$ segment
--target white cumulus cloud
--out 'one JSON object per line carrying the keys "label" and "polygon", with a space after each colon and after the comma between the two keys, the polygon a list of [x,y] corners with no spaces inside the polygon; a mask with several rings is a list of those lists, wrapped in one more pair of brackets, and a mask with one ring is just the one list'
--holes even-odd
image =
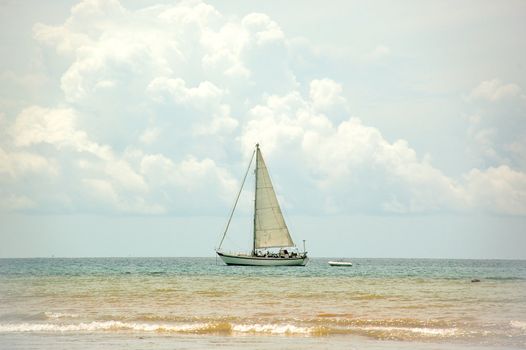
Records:
{"label": "white cumulus cloud", "polygon": [[[304,161],[302,167],[308,167],[318,188],[315,192],[305,188],[311,198],[316,198],[316,192],[323,193],[325,210],[341,212],[347,210],[383,211],[401,213],[417,213],[441,211],[475,211],[483,209],[489,212],[523,215],[526,201],[521,189],[524,173],[506,168],[492,169],[474,169],[459,180],[451,178],[432,165],[427,157],[418,157],[417,152],[404,140],[388,142],[377,128],[364,125],[358,118],[351,118],[336,125],[315,109],[315,98],[306,99],[296,93],[283,96],[270,96],[265,103],[251,109],[251,118],[246,125],[242,138],[246,148],[258,140],[267,154],[273,155],[279,150],[288,150]],[[499,177],[500,186],[484,186]],[[510,205],[504,206],[505,198],[514,197]],[[480,203],[484,198],[496,200],[484,205]],[[283,161],[296,165],[292,158]],[[303,172],[304,177],[310,172]]]}
{"label": "white cumulus cloud", "polygon": [[[237,170],[258,141],[269,162],[284,170],[277,183],[292,190],[281,198],[291,210],[338,212],[410,213],[483,211],[501,214],[525,215],[524,172],[518,159],[523,153],[520,131],[509,137],[483,113],[474,118],[468,136],[485,160],[492,159],[461,176],[451,177],[431,163],[431,155],[420,154],[405,139],[389,140],[380,129],[354,116],[346,96],[361,87],[349,90],[310,60],[296,38],[290,38],[274,19],[264,13],[245,13],[238,17],[225,15],[204,1],[184,1],[131,10],[118,1],[83,0],[73,7],[69,16],[61,25],[37,24],[32,27],[34,37],[48,57],[59,56],[64,68],[54,80],[62,96],[53,106],[30,102],[11,116],[0,114],[4,137],[0,144],[0,171],[4,206],[22,209],[51,207],[83,211],[112,211],[149,214],[214,212],[230,203],[238,185]],[[494,102],[525,96],[519,85],[495,79],[481,82],[469,95],[468,102],[483,100]],[[379,45],[364,58],[373,62],[391,55],[391,48]],[[309,74],[300,77],[298,71],[312,69]],[[499,137],[510,140],[502,147]],[[516,156],[503,156],[503,149]],[[303,61],[301,70],[293,62]]]}
{"label": "white cumulus cloud", "polygon": [[489,101],[494,102],[505,99],[515,97],[522,96],[522,89],[517,85],[513,83],[509,83],[507,84],[503,83],[498,79],[494,79],[492,80],[482,81],[479,85],[472,90],[469,96],[469,98],[473,100],[480,99],[484,99]]}
{"label": "white cumulus cloud", "polygon": [[522,215],[526,215],[526,174],[512,169],[505,165],[497,167],[492,167],[484,171],[478,169],[474,169],[465,175],[467,185],[467,190],[470,206],[474,208],[490,212],[496,212],[501,214]]}

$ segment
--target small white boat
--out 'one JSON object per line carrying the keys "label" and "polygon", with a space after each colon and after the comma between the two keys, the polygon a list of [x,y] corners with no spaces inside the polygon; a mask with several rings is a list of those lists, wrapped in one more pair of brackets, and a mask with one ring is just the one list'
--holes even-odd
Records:
{"label": "small white boat", "polygon": [[330,261],[327,263],[331,266],[345,266],[349,267],[353,265],[352,262],[344,261]]}

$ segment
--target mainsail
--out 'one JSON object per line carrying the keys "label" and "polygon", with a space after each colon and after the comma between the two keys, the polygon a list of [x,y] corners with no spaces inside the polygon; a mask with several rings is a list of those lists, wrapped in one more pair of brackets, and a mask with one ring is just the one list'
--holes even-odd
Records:
{"label": "mainsail", "polygon": [[[308,260],[304,245],[303,253],[299,251],[292,240],[284,219],[266,166],[261,154],[258,143],[252,154],[240,188],[235,201],[216,253],[228,265],[255,266],[305,266]],[[221,247],[224,240],[246,179],[252,163],[256,154],[256,171],[254,211],[253,245],[251,254],[241,253],[230,253],[221,251]],[[286,247],[295,247],[290,249],[284,249],[274,250],[265,248],[284,248]]]}
{"label": "mainsail", "polygon": [[254,226],[254,249],[276,247],[293,247],[294,245],[284,219],[274,190],[267,169],[258,146],[256,152],[256,188]]}

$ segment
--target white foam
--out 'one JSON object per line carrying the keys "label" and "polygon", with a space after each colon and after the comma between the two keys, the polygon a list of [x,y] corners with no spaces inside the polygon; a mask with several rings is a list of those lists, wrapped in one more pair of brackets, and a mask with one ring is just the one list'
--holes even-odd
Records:
{"label": "white foam", "polygon": [[[187,333],[207,331],[213,332],[218,324],[212,323],[170,324],[146,323],[137,323],[117,321],[95,321],[87,323],[65,324],[43,323],[16,323],[0,324],[0,332],[85,332],[108,331],[128,331],[151,332],[164,332]],[[301,327],[289,324],[238,324],[231,327],[232,332],[243,333],[282,334],[282,335],[293,334],[310,334],[313,329],[308,327]]]}
{"label": "white foam", "polygon": [[162,324],[140,323],[132,323],[117,321],[93,321],[95,322],[72,324],[29,323],[7,324],[0,324],[0,332],[57,332],[100,331],[110,331],[112,330],[154,332],[190,332],[199,330],[207,327],[209,324],[186,324],[178,325]]}
{"label": "white foam", "polygon": [[[116,321],[95,321],[91,322],[70,324],[58,323],[12,323],[0,324],[0,332],[55,332],[59,333],[66,332],[106,332],[110,331],[123,332],[131,331],[142,332],[163,332],[184,333],[221,331],[221,324],[213,323],[189,323],[181,324],[159,323],[140,323]],[[287,335],[310,335],[315,333],[316,328],[298,326],[291,324],[231,324],[231,332],[242,334],[264,334]],[[433,337],[444,337],[453,336],[458,333],[456,328],[447,329],[441,328],[422,328],[398,327],[366,326],[364,327],[351,327],[347,330],[366,331],[375,331],[388,332],[394,334],[410,333]],[[526,322],[513,321],[509,323],[516,328],[526,329]],[[230,331],[227,326],[225,330]]]}
{"label": "white foam", "polygon": [[367,331],[368,330],[377,331],[400,332],[409,332],[415,334],[420,334],[426,336],[454,336],[457,332],[456,328],[432,328],[402,327],[392,327],[370,326],[359,328]]}
{"label": "white foam", "polygon": [[44,312],[45,316],[49,319],[53,319],[72,318],[76,318],[81,317],[77,314],[75,314],[56,312]]}
{"label": "white foam", "polygon": [[312,328],[304,327],[299,327],[294,325],[286,324],[239,324],[232,327],[233,332],[246,333],[257,333],[280,334],[309,334],[312,332]]}
{"label": "white foam", "polygon": [[510,326],[514,328],[525,330],[526,330],[526,322],[524,321],[519,321],[513,320],[511,321],[510,322]]}

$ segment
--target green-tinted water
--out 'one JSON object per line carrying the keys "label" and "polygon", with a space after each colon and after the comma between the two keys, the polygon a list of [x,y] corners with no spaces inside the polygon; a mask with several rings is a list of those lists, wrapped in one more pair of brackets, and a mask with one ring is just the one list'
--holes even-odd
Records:
{"label": "green-tinted water", "polygon": [[249,335],[279,339],[298,336],[307,339],[322,338],[337,342],[343,338],[364,337],[369,340],[397,340],[398,344],[435,343],[462,346],[470,345],[517,348],[526,347],[526,261],[384,259],[353,259],[354,267],[330,267],[325,259],[312,259],[306,267],[228,267],[213,258],[105,258],[98,259],[0,259],[0,338],[14,346],[34,337],[65,335],[83,338],[88,334],[102,336],[172,337],[180,341],[190,336],[236,339]]}

